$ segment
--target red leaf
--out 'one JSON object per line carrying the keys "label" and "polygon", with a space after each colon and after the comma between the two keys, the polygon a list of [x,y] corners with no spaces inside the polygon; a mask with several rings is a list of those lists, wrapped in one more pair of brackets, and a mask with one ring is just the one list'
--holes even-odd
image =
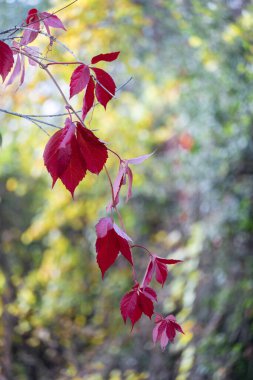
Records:
{"label": "red leaf", "polygon": [[91,63],[94,64],[95,64],[101,61],[105,61],[109,62],[113,61],[117,59],[120,52],[110,52],[112,53],[100,54],[92,58]]}
{"label": "red leaf", "polygon": [[90,110],[92,107],[94,103],[94,97],[95,99],[94,93],[95,85],[93,79],[90,77],[87,87],[86,92],[83,99],[82,118],[84,120],[87,114]]}
{"label": "red leaf", "polygon": [[168,259],[163,258],[158,256],[155,256],[156,261],[158,261],[165,264],[175,264],[181,262],[182,262],[182,260]]}
{"label": "red leaf", "polygon": [[132,257],[128,241],[129,237],[114,223],[112,222],[111,218],[107,217],[102,219],[97,223],[96,228],[97,238],[96,243],[97,261],[103,277],[105,273],[117,259],[119,252],[133,265]]}
{"label": "red leaf", "polygon": [[75,134],[75,124],[68,118],[67,118],[63,129],[57,132],[51,137],[46,146],[43,157],[45,165],[53,180],[52,188],[59,177],[63,183],[73,196],[75,189],[79,183],[84,177],[86,173],[86,164],[80,152]]}
{"label": "red leaf", "polygon": [[136,290],[131,290],[129,293],[125,294],[121,300],[120,304],[120,308],[123,319],[126,324],[127,317],[128,318],[130,319],[132,324],[132,328],[133,328],[135,323],[139,320],[142,314],[142,310],[138,304],[138,296]]}
{"label": "red leaf", "polygon": [[0,41],[0,74],[2,78],[3,82],[4,82],[8,74],[11,70],[14,63],[13,53],[9,46],[7,44],[2,41]]}
{"label": "red leaf", "polygon": [[168,272],[168,268],[167,270],[166,264],[175,264],[181,262],[181,260],[167,259],[165,259],[155,255],[153,255],[149,263],[145,276],[144,282],[144,286],[148,285],[151,281],[154,273],[157,281],[158,282],[163,286],[167,278]]}
{"label": "red leaf", "polygon": [[151,288],[146,286],[146,287],[142,289],[144,290],[142,290],[145,295],[153,301],[157,301],[157,295],[155,291]]}
{"label": "red leaf", "polygon": [[160,344],[163,351],[167,345],[169,341],[173,343],[176,333],[176,331],[178,331],[184,334],[184,333],[180,325],[176,322],[176,318],[172,315],[169,315],[165,318],[161,317],[163,316],[158,315],[155,320],[156,325],[155,326],[153,330],[153,342],[155,343],[159,340],[160,340]]}
{"label": "red leaf", "polygon": [[34,8],[33,8],[29,10],[27,16],[26,20],[26,24],[33,23],[31,22],[37,21],[38,17],[38,10]]}
{"label": "red leaf", "polygon": [[119,252],[119,247],[117,238],[113,229],[110,229],[104,238],[98,238],[96,242],[97,260],[100,269],[102,273],[102,277],[103,279],[105,273],[115,261],[117,259]]}
{"label": "red leaf", "polygon": [[116,86],[113,79],[112,78],[108,73],[101,69],[97,68],[93,68],[91,69],[95,72],[97,81],[95,90],[97,99],[99,103],[103,105],[106,110],[107,103],[112,99],[112,98],[115,94]]}
{"label": "red leaf", "polygon": [[60,178],[62,182],[65,186],[71,193],[73,198],[74,192],[76,188],[80,182],[85,176],[86,172],[86,165],[80,154],[77,142],[75,138],[71,140],[71,158],[68,165],[65,170],[60,177]]}
{"label": "red leaf", "polygon": [[157,282],[159,282],[163,286],[167,278],[168,273],[168,269],[167,269],[166,265],[158,261],[155,261],[155,266],[156,278]]}
{"label": "red leaf", "polygon": [[[122,299],[120,304],[121,314],[125,323],[128,317],[131,321],[133,328],[135,323],[139,320],[142,314],[143,313],[147,315],[150,319],[152,317],[154,309],[153,304],[153,300],[144,292],[142,288],[139,287],[139,284],[136,284],[129,293],[125,294]],[[148,289],[155,293],[153,289],[150,288]]]}
{"label": "red leaf", "polygon": [[145,288],[152,280],[153,275],[155,268],[153,261],[153,257],[151,258],[146,271],[144,280],[143,284]]}
{"label": "red leaf", "polygon": [[25,30],[22,37],[21,42],[22,45],[26,45],[30,43],[35,40],[40,30],[40,23],[39,14],[37,10],[38,9],[31,9],[28,11],[28,15],[26,19],[26,26],[31,30]]}
{"label": "red leaf", "polygon": [[77,139],[80,151],[86,163],[87,168],[91,173],[99,174],[103,167],[108,157],[106,145],[100,141],[93,133],[93,132],[84,127],[77,121]]}
{"label": "red leaf", "polygon": [[79,66],[73,71],[70,82],[70,98],[82,91],[87,85],[89,81],[90,77],[90,71],[88,66],[83,64],[82,64]]}
{"label": "red leaf", "polygon": [[144,293],[140,292],[138,298],[138,302],[139,306],[143,313],[147,315],[150,319],[152,317],[154,310],[153,302],[152,302],[150,298],[145,295]]}
{"label": "red leaf", "polygon": [[89,130],[77,122],[77,128],[75,125],[68,117],[65,123],[65,128],[57,132],[51,137],[46,146],[44,153],[44,161],[47,168],[53,179],[53,187],[58,178],[60,178],[68,190],[71,192],[72,196],[76,187],[86,174],[86,170],[98,174],[102,169],[107,159],[107,149],[104,143],[100,142],[98,138]]}
{"label": "red leaf", "polygon": [[46,27],[50,27],[63,29],[66,30],[63,24],[59,18],[55,15],[51,14],[47,12],[41,12],[40,14],[41,20],[45,25]]}

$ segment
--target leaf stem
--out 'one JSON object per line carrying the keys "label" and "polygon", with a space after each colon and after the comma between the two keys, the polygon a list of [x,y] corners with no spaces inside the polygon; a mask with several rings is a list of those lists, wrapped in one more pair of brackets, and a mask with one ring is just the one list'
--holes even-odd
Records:
{"label": "leaf stem", "polygon": [[152,257],[153,257],[153,254],[146,248],[144,246],[135,244],[136,245],[132,245],[131,248],[140,248],[144,250]]}

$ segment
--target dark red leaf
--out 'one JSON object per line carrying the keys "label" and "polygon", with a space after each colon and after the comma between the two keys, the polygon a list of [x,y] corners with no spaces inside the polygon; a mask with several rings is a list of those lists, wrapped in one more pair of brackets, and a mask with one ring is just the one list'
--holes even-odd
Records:
{"label": "dark red leaf", "polygon": [[142,311],[138,303],[138,296],[136,290],[131,290],[129,293],[125,294],[121,300],[120,304],[120,308],[123,319],[126,324],[127,317],[131,320],[132,326],[133,328],[135,323],[139,320],[142,314]]}
{"label": "dark red leaf", "polygon": [[11,49],[7,44],[2,41],[0,41],[0,74],[2,78],[3,81],[3,83],[6,78],[8,74],[11,70],[14,63],[14,61],[13,54]]}
{"label": "dark red leaf", "polygon": [[[128,293],[122,298],[120,306],[122,316],[125,323],[128,317],[132,323],[132,328],[135,323],[139,320],[142,314],[143,313],[147,315],[150,319],[152,317],[154,310],[153,303],[152,299],[145,294],[142,288],[139,287],[139,284],[136,284],[129,293]],[[153,291],[150,287],[151,291]]]}
{"label": "dark red leaf", "polygon": [[43,157],[45,165],[53,180],[52,188],[59,177],[63,183],[73,196],[75,189],[79,183],[84,177],[86,173],[86,164],[80,152],[75,134],[75,124],[68,118],[65,123],[65,127],[61,130],[57,132],[51,137],[46,146]]}
{"label": "dark red leaf", "polygon": [[82,91],[87,85],[89,81],[90,77],[90,71],[88,66],[83,64],[81,64],[73,71],[70,82],[70,98]]}
{"label": "dark red leaf", "polygon": [[106,110],[107,103],[112,99],[112,98],[115,94],[116,86],[113,79],[112,78],[108,73],[101,69],[97,68],[93,68],[91,69],[95,72],[97,81],[95,89],[97,99],[99,103],[103,105]]}
{"label": "dark red leaf", "polygon": [[97,260],[100,269],[102,274],[102,278],[103,278],[105,273],[115,261],[118,256],[119,252],[119,247],[117,237],[113,229],[112,229],[110,230],[109,230],[104,238],[98,238],[96,242]]}
{"label": "dark red leaf", "polygon": [[152,302],[150,298],[145,295],[144,293],[140,292],[138,296],[138,302],[139,306],[143,313],[147,315],[150,319],[152,317],[154,310],[153,302]]}
{"label": "dark red leaf", "polygon": [[93,79],[90,77],[85,94],[83,100],[82,117],[83,121],[86,117],[86,116],[92,107],[94,103],[95,94],[94,96],[95,85]]}
{"label": "dark red leaf", "polygon": [[40,30],[40,23],[39,14],[37,10],[38,9],[31,9],[28,11],[28,15],[26,19],[27,28],[29,28],[29,30],[25,30],[22,37],[21,42],[22,45],[26,45],[34,41],[38,35],[38,34]]}
{"label": "dark red leaf", "polygon": [[155,265],[156,280],[163,286],[167,278],[168,272],[168,270],[165,264],[162,263],[157,260],[155,260],[154,267]]}
{"label": "dark red leaf", "polygon": [[145,276],[144,283],[144,287],[148,285],[151,281],[154,273],[157,281],[158,282],[163,286],[167,278],[168,272],[168,268],[167,270],[166,264],[175,264],[181,262],[181,260],[167,259],[165,259],[155,255],[153,255],[149,263]]}
{"label": "dark red leaf", "polygon": [[158,256],[155,256],[156,260],[157,261],[158,261],[165,264],[175,264],[181,262],[182,262],[182,260],[168,259],[163,258]]}
{"label": "dark red leaf", "polygon": [[77,121],[77,139],[80,151],[86,163],[87,168],[91,173],[99,174],[103,167],[108,157],[106,145],[100,141],[93,133],[93,132],[84,127]]}
{"label": "dark red leaf", "polygon": [[156,301],[157,301],[157,295],[155,291],[151,288],[146,286],[146,287],[142,289],[144,290],[142,290],[146,297],[150,298],[153,302]]}
{"label": "dark red leaf", "polygon": [[71,158],[68,165],[65,170],[60,177],[60,178],[62,182],[69,191],[71,192],[72,196],[74,196],[74,192],[76,188],[80,182],[85,176],[86,172],[86,165],[80,154],[78,146],[76,139],[72,139],[71,142]]}
{"label": "dark red leaf", "polygon": [[101,61],[105,61],[109,62],[113,61],[117,59],[120,52],[110,52],[112,53],[100,54],[92,58],[91,63],[94,64],[95,64]]}
{"label": "dark red leaf", "polygon": [[28,24],[38,20],[38,10],[34,8],[33,8],[29,10],[27,16],[26,20],[26,24]]}
{"label": "dark red leaf", "polygon": [[130,239],[116,224],[112,222],[111,218],[107,217],[100,219],[96,226],[96,230],[97,238],[96,243],[97,261],[103,277],[105,273],[115,261],[117,258],[120,251],[128,261],[133,265],[131,252],[128,242]]}

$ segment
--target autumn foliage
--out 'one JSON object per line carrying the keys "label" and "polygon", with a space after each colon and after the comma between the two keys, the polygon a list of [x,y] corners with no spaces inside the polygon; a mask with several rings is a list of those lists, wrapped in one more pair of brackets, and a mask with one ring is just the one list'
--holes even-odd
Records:
{"label": "autumn foliage", "polygon": [[[176,264],[181,261],[159,257],[144,247],[133,242],[126,232],[122,218],[117,208],[120,199],[122,186],[128,185],[126,202],[132,197],[132,191],[133,177],[132,166],[140,164],[150,157],[153,153],[134,158],[124,159],[113,151],[90,130],[85,123],[86,116],[94,107],[97,102],[106,109],[109,102],[115,97],[116,85],[111,75],[99,67],[99,63],[103,61],[109,63],[116,60],[121,52],[112,52],[97,54],[87,63],[77,61],[70,63],[76,66],[71,75],[69,87],[69,99],[77,95],[82,96],[82,111],[80,116],[63,95],[64,106],[68,113],[64,126],[50,137],[44,151],[44,163],[52,179],[52,188],[59,179],[73,197],[76,189],[80,182],[85,178],[87,171],[97,175],[105,169],[108,180],[111,198],[106,207],[107,216],[100,219],[96,226],[96,233],[97,237],[95,246],[97,255],[97,262],[103,278],[108,270],[115,262],[120,254],[124,256],[133,274],[133,288],[121,298],[120,309],[124,323],[129,319],[133,327],[144,314],[150,319],[156,314],[153,335],[154,344],[159,341],[163,350],[169,342],[173,342],[177,331],[183,333],[182,329],[173,315],[163,316],[154,312],[154,306],[157,302],[157,292],[149,285],[156,280],[162,287],[168,278],[168,265]],[[27,46],[35,41],[40,34],[48,36],[50,45],[56,40],[51,33],[51,28],[66,29],[57,15],[44,12],[40,12],[36,9],[30,9],[26,18],[20,28],[22,35],[13,40],[10,46],[5,41],[0,41],[0,75],[7,86],[20,76],[19,84],[22,85],[25,77],[25,61],[34,66],[39,66],[47,72],[54,81],[62,96],[62,91],[57,81],[49,71],[49,66],[60,62],[42,63],[38,57],[39,48]],[[149,261],[141,283],[137,282],[133,251],[137,249],[144,251],[149,256]],[[110,153],[114,154],[118,161],[119,169],[116,177],[113,182],[105,165]],[[182,146],[188,148],[193,143],[184,137],[180,142]],[[115,223],[114,217],[115,212],[118,216],[120,227]],[[69,63],[64,61],[63,65]],[[46,28],[46,33],[42,31]]]}

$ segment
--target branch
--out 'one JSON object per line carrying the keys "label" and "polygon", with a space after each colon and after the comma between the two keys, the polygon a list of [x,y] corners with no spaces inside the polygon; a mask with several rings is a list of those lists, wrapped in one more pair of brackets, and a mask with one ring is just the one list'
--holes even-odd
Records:
{"label": "branch", "polygon": [[[38,33],[43,35],[47,37],[54,42],[56,42],[60,45],[73,56],[76,60],[76,61],[80,61],[80,60],[71,49],[68,48],[65,44],[60,41],[54,36],[40,30],[39,29]],[[22,26],[18,29],[25,30],[29,30],[34,32],[34,29],[27,27],[22,27]],[[77,1],[79,0],[75,0]]]}
{"label": "branch", "polygon": [[44,130],[44,128],[39,125],[39,123],[53,127],[58,129],[62,129],[60,127],[56,126],[53,124],[49,123],[39,120],[36,119],[27,115],[22,114],[5,110],[6,109],[0,109],[0,112],[7,114],[8,114],[22,118],[23,118],[30,121],[40,128],[41,130],[49,136],[50,136],[46,130]]}

